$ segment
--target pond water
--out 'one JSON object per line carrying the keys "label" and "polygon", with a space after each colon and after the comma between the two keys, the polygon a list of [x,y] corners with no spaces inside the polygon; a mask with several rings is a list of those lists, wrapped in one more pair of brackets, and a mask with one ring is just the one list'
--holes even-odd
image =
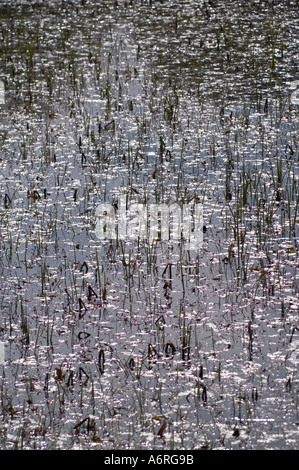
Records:
{"label": "pond water", "polygon": [[[299,201],[298,0],[223,1],[98,1],[92,0],[0,1],[0,76],[5,92],[0,105],[0,408],[0,449],[299,449],[299,342],[298,205]],[[106,203],[118,210],[117,201],[121,194],[128,206],[137,203],[147,207],[153,204],[203,205],[203,244],[190,251],[184,240],[98,239],[96,231],[98,205]]]}

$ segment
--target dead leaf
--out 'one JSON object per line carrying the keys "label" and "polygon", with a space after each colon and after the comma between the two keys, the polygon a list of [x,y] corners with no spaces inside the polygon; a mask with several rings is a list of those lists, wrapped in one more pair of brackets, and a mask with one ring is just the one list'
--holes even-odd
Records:
{"label": "dead leaf", "polygon": [[158,436],[162,438],[163,436],[163,434],[165,430],[166,426],[166,422],[165,419],[161,427],[158,432]]}

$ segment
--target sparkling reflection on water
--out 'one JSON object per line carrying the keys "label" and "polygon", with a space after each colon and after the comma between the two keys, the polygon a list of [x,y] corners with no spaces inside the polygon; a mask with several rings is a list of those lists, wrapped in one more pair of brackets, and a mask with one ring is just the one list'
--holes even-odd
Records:
{"label": "sparkling reflection on water", "polygon": [[[0,136],[1,250],[0,338],[5,350],[5,362],[1,367],[1,398],[0,445],[2,449],[200,449],[298,449],[298,245],[298,106],[291,99],[298,73],[298,2],[257,2],[190,1],[90,2],[1,2],[0,77],[5,87],[5,102],[1,106]],[[204,209],[204,244],[199,252],[189,252],[183,243],[118,241],[100,243],[95,234],[97,204],[114,204],[122,189],[129,204],[202,202]]]}

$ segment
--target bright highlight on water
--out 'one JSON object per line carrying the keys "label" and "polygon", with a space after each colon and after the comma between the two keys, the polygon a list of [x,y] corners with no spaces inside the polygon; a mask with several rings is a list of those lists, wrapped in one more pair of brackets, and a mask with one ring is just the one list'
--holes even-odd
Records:
{"label": "bright highlight on water", "polygon": [[[249,2],[222,0],[66,1],[1,0],[0,78],[0,450],[105,450],[102,464],[136,466],[140,463],[190,465],[189,450],[299,450],[299,323],[299,96],[297,0],[264,0]],[[149,457],[134,457],[133,450],[146,450]]]}
{"label": "bright highlight on water", "polygon": [[4,104],[5,102],[5,89],[4,84],[1,80],[0,83],[0,104]]}

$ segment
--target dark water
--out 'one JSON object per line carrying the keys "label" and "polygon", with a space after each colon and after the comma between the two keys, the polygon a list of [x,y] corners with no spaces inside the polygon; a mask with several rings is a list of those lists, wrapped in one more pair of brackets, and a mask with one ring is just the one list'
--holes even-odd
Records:
{"label": "dark water", "polygon": [[[209,2],[107,1],[0,2],[0,78],[5,86],[5,103],[0,106],[0,339],[5,345],[5,362],[1,366],[0,448],[10,449],[298,449],[298,284],[298,119],[299,107],[294,98],[298,69],[298,1]],[[204,213],[204,240],[201,250],[189,252],[184,242],[117,240],[102,242],[96,237],[96,207],[103,202],[114,204],[122,190],[129,204],[201,202]]]}

